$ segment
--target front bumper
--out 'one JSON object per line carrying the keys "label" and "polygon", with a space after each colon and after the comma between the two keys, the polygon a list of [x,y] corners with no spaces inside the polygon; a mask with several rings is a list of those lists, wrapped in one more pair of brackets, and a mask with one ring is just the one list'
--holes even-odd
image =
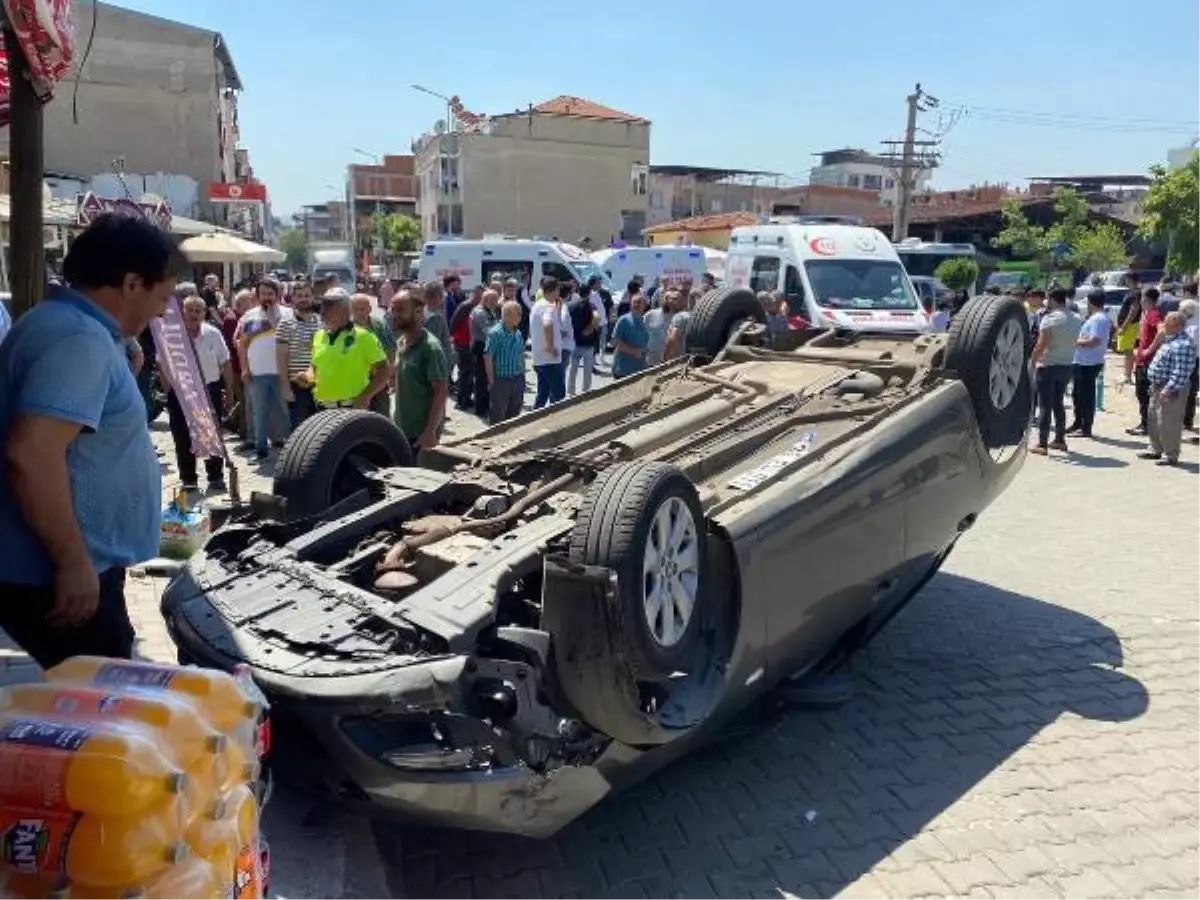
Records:
{"label": "front bumper", "polygon": [[[359,674],[327,676],[287,675],[250,664],[250,672],[270,703],[272,751],[267,761],[275,777],[303,791],[374,816],[409,819],[426,824],[545,837],[554,833],[606,796],[612,787],[594,763],[598,751],[579,761],[536,772],[517,755],[517,741],[471,713],[468,695],[483,682],[499,680],[514,664],[450,654]],[[191,585],[172,583],[164,594],[162,608],[167,629],[179,649],[180,661],[229,671],[243,661],[220,651],[192,624],[197,618],[197,604],[207,605],[207,598],[195,594]],[[518,688],[521,702],[533,708],[538,702],[534,676]],[[226,635],[228,639],[240,643],[245,637]]]}

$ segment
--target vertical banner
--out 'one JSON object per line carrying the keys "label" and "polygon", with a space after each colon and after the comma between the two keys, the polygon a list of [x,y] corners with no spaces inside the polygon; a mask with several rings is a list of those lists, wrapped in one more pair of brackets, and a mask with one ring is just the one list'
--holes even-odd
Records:
{"label": "vertical banner", "polygon": [[196,354],[183,321],[178,297],[172,296],[168,301],[164,315],[150,322],[159,361],[165,361],[172,388],[185,416],[191,437],[193,451],[198,458],[226,457],[216,413],[212,407]]}

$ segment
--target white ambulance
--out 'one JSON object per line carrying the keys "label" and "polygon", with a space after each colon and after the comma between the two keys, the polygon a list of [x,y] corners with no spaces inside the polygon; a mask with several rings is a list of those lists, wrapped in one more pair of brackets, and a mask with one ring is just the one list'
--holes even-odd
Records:
{"label": "white ambulance", "polygon": [[892,243],[877,229],[837,222],[836,217],[773,217],[760,224],[733,229],[725,268],[727,284],[756,291],[782,291],[793,315],[802,315],[815,327],[877,332],[922,332],[929,329],[928,318]]}
{"label": "white ambulance", "polygon": [[466,290],[480,284],[488,284],[496,274],[504,278],[515,277],[529,295],[536,291],[543,277],[552,276],[561,281],[575,279],[582,284],[594,275],[602,275],[600,268],[578,246],[556,241],[522,239],[504,236],[487,236],[479,240],[443,240],[424,244],[418,264],[417,276],[421,281],[441,280],[450,275],[458,276]]}
{"label": "white ambulance", "polygon": [[649,286],[657,277],[664,284],[677,285],[688,279],[698,285],[706,269],[706,256],[703,248],[698,246],[662,246],[658,247],[638,247],[606,248],[592,253],[591,258],[600,268],[614,290],[623,290],[632,278],[639,277],[644,285]]}

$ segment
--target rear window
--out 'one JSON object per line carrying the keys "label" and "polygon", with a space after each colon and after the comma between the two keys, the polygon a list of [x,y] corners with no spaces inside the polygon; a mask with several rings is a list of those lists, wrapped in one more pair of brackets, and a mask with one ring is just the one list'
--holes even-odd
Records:
{"label": "rear window", "polygon": [[823,308],[859,310],[916,310],[918,305],[902,266],[894,261],[863,259],[831,260],[809,260],[805,265],[816,303]]}

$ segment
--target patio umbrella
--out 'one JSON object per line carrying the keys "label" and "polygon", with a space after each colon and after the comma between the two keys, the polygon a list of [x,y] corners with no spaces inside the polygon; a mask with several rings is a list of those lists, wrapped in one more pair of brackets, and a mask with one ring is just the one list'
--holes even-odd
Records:
{"label": "patio umbrella", "polygon": [[250,241],[228,233],[220,232],[194,236],[183,241],[180,247],[186,257],[193,263],[267,263],[283,261],[286,257],[284,253],[273,248]]}

